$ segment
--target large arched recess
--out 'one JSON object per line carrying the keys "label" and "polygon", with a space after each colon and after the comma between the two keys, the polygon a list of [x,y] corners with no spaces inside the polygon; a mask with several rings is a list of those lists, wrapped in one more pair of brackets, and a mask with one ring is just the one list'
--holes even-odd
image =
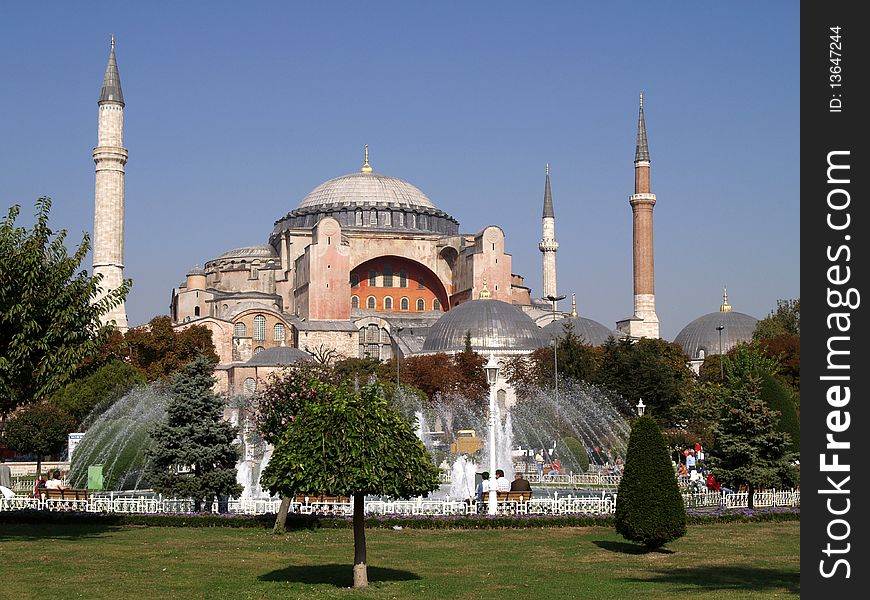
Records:
{"label": "large arched recess", "polygon": [[[443,283],[436,273],[424,265],[411,259],[393,255],[386,255],[367,260],[352,268],[350,276],[351,280],[351,294],[359,297],[359,308],[367,309],[367,298],[375,297],[375,309],[381,312],[417,313],[418,300],[423,298],[424,312],[432,311],[436,298],[440,304],[440,311],[449,310],[449,294]],[[392,299],[392,309],[384,309],[384,300],[388,297]],[[408,298],[408,310],[402,310],[401,298]],[[401,273],[406,275],[406,287],[401,287]],[[370,273],[375,273],[375,286],[370,285]],[[385,274],[392,274],[392,282],[387,275],[386,282],[392,285],[385,286]]]}

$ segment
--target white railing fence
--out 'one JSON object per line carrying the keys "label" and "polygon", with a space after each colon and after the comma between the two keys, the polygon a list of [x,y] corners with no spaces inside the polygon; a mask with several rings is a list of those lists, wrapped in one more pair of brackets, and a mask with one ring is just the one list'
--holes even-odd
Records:
{"label": "white railing fence", "polygon": [[[0,511],[22,510],[75,511],[98,513],[153,514],[170,513],[189,513],[193,511],[193,502],[189,499],[164,498],[157,496],[139,496],[110,494],[91,495],[87,500],[44,500],[20,494],[8,499],[0,499]],[[498,509],[501,514],[559,515],[578,514],[612,514],[615,510],[617,494],[601,492],[601,494],[580,496],[556,494],[552,497],[534,498],[524,502],[516,501],[499,501]],[[477,514],[480,508],[475,502],[420,498],[408,500],[369,499],[365,504],[365,513],[373,515],[454,515]],[[686,508],[715,508],[736,509],[749,507],[747,492],[731,493],[702,492],[682,494]],[[754,507],[800,507],[800,490],[766,490],[755,492]],[[304,501],[291,503],[290,512],[300,514],[321,514],[352,515],[353,509],[351,502],[333,502]],[[230,514],[255,515],[277,512],[280,503],[278,499],[229,500],[225,507]],[[217,513],[222,508],[216,502],[204,509]]]}

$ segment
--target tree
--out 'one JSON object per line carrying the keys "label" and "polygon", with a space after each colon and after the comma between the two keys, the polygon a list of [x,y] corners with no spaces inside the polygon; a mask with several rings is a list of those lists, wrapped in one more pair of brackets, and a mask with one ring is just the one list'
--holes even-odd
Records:
{"label": "tree", "polygon": [[192,325],[180,330],[173,328],[170,317],[165,315],[152,318],[147,325],[129,329],[124,338],[128,360],[150,381],[166,379],[202,354],[213,362],[217,362],[218,358],[212,340],[211,332],[207,327],[200,325]]}
{"label": "tree", "polygon": [[789,300],[778,299],[776,309],[772,310],[768,316],[757,323],[755,331],[753,333],[753,340],[757,341],[781,335],[789,335],[800,336],[800,298]]}
{"label": "tree", "polygon": [[757,488],[782,486],[791,482],[791,466],[796,455],[788,451],[790,436],[778,429],[779,413],[769,409],[761,399],[761,377],[748,375],[741,388],[733,391],[728,407],[714,430],[716,440],[708,462],[719,480],[732,486],[747,485],[749,494],[749,509],[753,508],[753,494]]}
{"label": "tree", "polygon": [[148,453],[150,462],[145,476],[157,493],[193,498],[195,511],[199,512],[204,501],[208,502],[216,496],[238,496],[243,489],[236,481],[236,463],[239,457],[238,447],[233,444],[238,429],[223,419],[224,402],[214,391],[213,363],[203,356],[199,356],[173,377],[170,389],[172,398],[167,407],[166,420],[156,425],[150,434],[154,444]]}
{"label": "tree", "polygon": [[651,550],[656,549],[686,533],[686,513],[664,438],[654,418],[646,415],[633,422],[623,475],[618,489],[615,520],[617,533],[629,540],[639,542]]}
{"label": "tree", "polygon": [[700,381],[684,399],[672,409],[675,421],[679,424],[680,430],[674,433],[674,438],[683,438],[687,441],[700,442],[705,446],[712,446],[714,439],[713,432],[727,405],[727,399],[730,393],[728,388],[721,384],[708,381]]}
{"label": "tree", "polygon": [[800,432],[800,422],[796,404],[796,394],[785,384],[779,379],[770,375],[764,375],[761,379],[761,399],[768,408],[778,414],[777,425],[778,430],[788,434],[790,439],[788,450],[795,453],[799,452]]}
{"label": "tree", "polygon": [[51,403],[67,411],[84,430],[92,419],[87,419],[91,413],[95,417],[106,409],[136,386],[145,383],[145,378],[133,367],[127,363],[115,360],[104,365],[88,376],[70,383],[51,398]]}
{"label": "tree", "polygon": [[570,466],[580,472],[584,472],[588,470],[589,466],[589,458],[586,450],[583,445],[574,437],[566,437],[562,440],[566,451],[565,458],[570,462]]}
{"label": "tree", "polygon": [[787,334],[762,339],[758,341],[759,347],[768,357],[775,358],[779,361],[780,367],[778,375],[784,382],[797,391],[800,391],[800,336]]}
{"label": "tree", "polygon": [[11,448],[21,453],[32,453],[37,455],[37,476],[41,471],[41,463],[43,456],[60,452],[68,438],[68,433],[75,430],[76,424],[75,420],[66,411],[44,402],[26,405],[19,409],[10,417],[6,423],[4,434],[4,441]]}
{"label": "tree", "polygon": [[44,401],[81,373],[86,359],[94,356],[113,328],[109,325],[101,325],[100,318],[126,298],[130,281],[101,297],[100,285],[101,275],[90,276],[80,265],[90,249],[89,235],[85,232],[80,243],[70,257],[65,243],[67,233],[64,229],[56,232],[48,227],[51,199],[43,197],[36,202],[36,222],[31,230],[14,225],[21,207],[12,206],[0,225],[0,420],[21,405]]}
{"label": "tree", "polygon": [[422,443],[416,436],[412,424],[387,404],[378,386],[364,386],[357,395],[346,386],[326,385],[319,391],[317,401],[305,403],[275,449],[268,465],[261,476],[261,483],[272,492],[287,497],[302,493],[311,493],[353,497],[354,560],[354,588],[368,587],[364,514],[364,500],[366,493],[404,498],[427,493],[439,487],[438,472]]}
{"label": "tree", "polygon": [[633,406],[642,398],[649,414],[654,417],[663,425],[668,426],[674,423],[672,408],[681,402],[691,390],[695,376],[687,365],[687,359],[680,346],[663,340],[644,338],[635,342],[625,339],[617,341],[611,338],[604,344],[600,367],[596,373],[594,382],[620,394]]}

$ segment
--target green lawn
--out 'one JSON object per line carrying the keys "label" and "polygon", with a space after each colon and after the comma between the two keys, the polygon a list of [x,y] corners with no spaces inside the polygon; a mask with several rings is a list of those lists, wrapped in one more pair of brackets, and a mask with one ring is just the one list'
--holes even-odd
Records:
{"label": "green lawn", "polygon": [[670,544],[666,552],[644,553],[606,528],[560,528],[528,530],[439,531],[374,529],[367,531],[370,589],[359,593],[344,588],[351,586],[352,531],[329,529],[295,532],[278,537],[265,530],[33,525],[0,525],[1,598],[131,598],[135,600],[221,598],[258,599],[382,598],[402,600],[418,598],[482,599],[489,598],[616,600],[620,599],[726,597],[730,600],[742,598],[780,598],[799,595],[799,522],[693,525],[684,538]]}

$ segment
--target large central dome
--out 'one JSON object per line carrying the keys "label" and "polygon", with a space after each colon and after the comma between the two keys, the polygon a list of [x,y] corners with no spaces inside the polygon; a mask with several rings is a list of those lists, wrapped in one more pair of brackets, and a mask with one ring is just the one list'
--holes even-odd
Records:
{"label": "large central dome", "polygon": [[373,172],[360,171],[331,179],[318,186],[305,197],[299,205],[299,209],[312,207],[342,205],[365,206],[385,205],[403,208],[436,208],[431,200],[418,188],[403,180]]}

